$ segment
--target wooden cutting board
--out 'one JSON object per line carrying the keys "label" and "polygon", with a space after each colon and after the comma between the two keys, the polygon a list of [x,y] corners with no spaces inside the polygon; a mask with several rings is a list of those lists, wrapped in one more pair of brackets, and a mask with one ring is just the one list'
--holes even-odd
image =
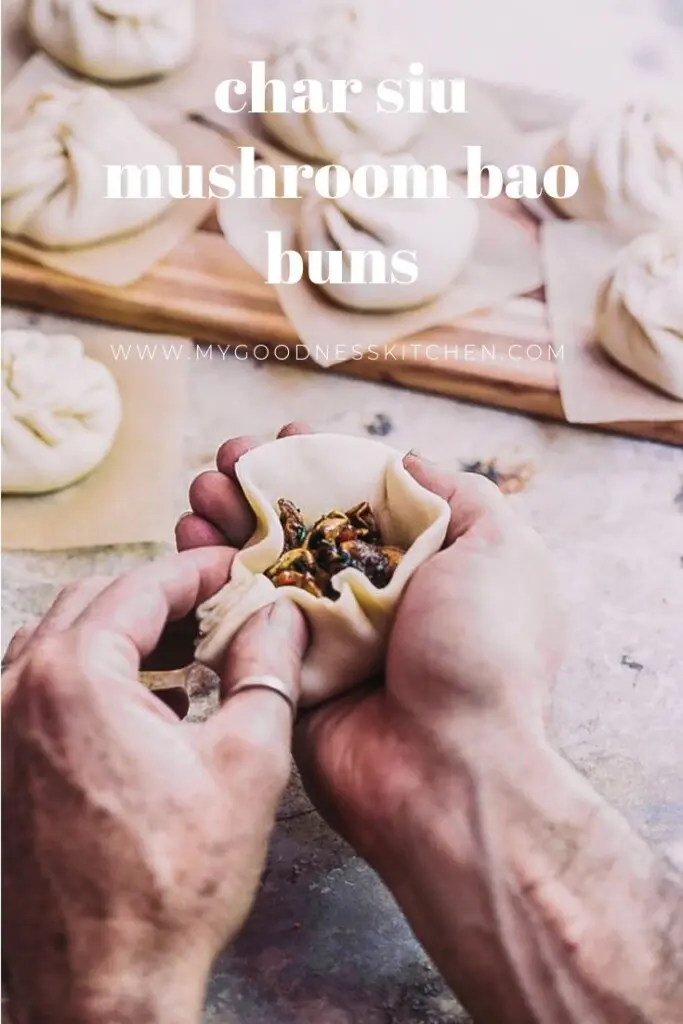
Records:
{"label": "wooden cutting board", "polygon": [[[293,349],[298,339],[279,306],[275,292],[226,243],[213,220],[185,240],[166,260],[131,287],[116,289],[72,278],[5,253],[2,266],[5,301],[40,309],[153,332],[171,333],[214,344],[283,345]],[[392,357],[356,359],[321,372],[333,372],[381,381],[556,420],[564,421],[544,304],[538,297],[516,299],[493,313],[472,316],[453,325],[430,330],[410,341],[440,346],[444,356],[433,357],[438,350],[398,343]],[[622,423],[601,425],[599,429],[683,446],[683,421],[663,423]],[[535,345],[532,358],[519,356],[529,343]],[[310,359],[302,365],[318,369]],[[456,360],[452,353],[456,345],[460,354]]]}

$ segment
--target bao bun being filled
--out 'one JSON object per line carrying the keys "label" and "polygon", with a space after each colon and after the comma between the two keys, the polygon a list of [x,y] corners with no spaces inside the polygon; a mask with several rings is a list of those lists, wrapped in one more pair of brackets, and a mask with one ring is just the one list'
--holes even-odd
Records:
{"label": "bao bun being filled", "polygon": [[[404,468],[400,454],[379,442],[340,435],[292,436],[251,450],[237,462],[237,476],[258,523],[252,540],[234,559],[229,583],[198,610],[200,639],[196,652],[196,660],[218,669],[234,636],[253,613],[277,600],[293,601],[302,609],[309,624],[310,642],[302,667],[302,704],[316,704],[363,681],[381,668],[389,629],[402,591],[418,566],[441,548],[449,521],[448,503],[419,485]],[[277,503],[285,494],[296,504],[308,526],[333,509],[349,509],[367,501],[373,511],[384,544],[404,551],[389,581],[378,587],[357,567],[352,564],[333,575],[331,584],[338,595],[335,600],[310,593],[298,586],[276,586],[265,574],[280,558],[286,543]]]}

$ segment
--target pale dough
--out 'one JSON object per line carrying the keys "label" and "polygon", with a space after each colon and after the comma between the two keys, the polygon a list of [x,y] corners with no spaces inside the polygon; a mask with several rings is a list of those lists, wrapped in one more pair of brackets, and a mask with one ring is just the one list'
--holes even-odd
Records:
{"label": "pale dough", "polygon": [[596,323],[597,337],[602,346],[615,361],[640,378],[670,395],[683,401],[683,231],[674,232],[664,231],[640,237],[621,253],[616,269],[605,283],[599,294]]}
{"label": "pale dough", "polygon": [[107,165],[162,166],[179,162],[177,150],[136,117],[127,105],[98,86],[71,87],[54,84],[43,89],[31,99],[25,109],[15,111],[11,126],[3,132],[2,202],[3,232],[45,248],[70,249],[84,247],[138,230],[157,218],[171,205],[171,198],[107,198]]}
{"label": "pale dough", "polygon": [[[351,192],[343,198],[331,199],[312,197],[304,202],[299,229],[299,243],[301,251],[343,252],[346,264],[349,251],[381,252],[387,272],[387,283],[371,283],[370,270],[366,270],[366,283],[325,283],[318,286],[326,295],[341,306],[364,311],[395,311],[417,307],[435,299],[447,290],[463,269],[475,246],[479,223],[479,213],[474,200],[469,199],[458,184],[450,182],[448,199],[426,198],[362,198]],[[415,253],[418,272],[417,279],[410,283],[392,283],[390,275],[392,256],[400,250]],[[374,152],[348,159],[350,168],[372,164],[386,167],[403,164],[413,165],[417,162],[410,156],[382,157]]]}
{"label": "pale dough", "polygon": [[[392,36],[390,28],[380,37],[369,28],[358,6],[337,11],[309,36],[287,45],[267,61],[267,77],[280,79],[286,83],[290,99],[294,94],[291,88],[297,80],[312,79],[326,83],[333,79],[359,79],[363,84],[363,91],[356,95],[349,93],[346,112],[302,113],[291,111],[280,113],[266,112],[260,116],[269,133],[287,149],[306,158],[325,163],[337,161],[342,155],[370,149],[386,154],[404,151],[426,128],[428,121],[426,113],[377,111],[377,85],[384,79],[404,80],[409,77],[410,48]],[[331,102],[331,87],[326,86],[326,102]]]}
{"label": "pale dough", "polygon": [[194,47],[196,13],[194,0],[28,0],[28,24],[36,43],[52,57],[67,67],[94,79],[114,83],[133,81],[168,73],[188,60]]}
{"label": "pale dough", "polygon": [[[257,519],[257,530],[249,545],[234,557],[230,583],[198,609],[201,638],[196,651],[197,660],[219,671],[232,639],[251,614],[277,600],[292,600],[303,610],[308,621],[311,639],[302,668],[303,705],[314,705],[369,678],[381,668],[389,630],[400,596],[413,572],[443,545],[450,517],[448,503],[419,485],[406,471],[399,453],[379,442],[347,436],[322,434],[290,437],[253,449],[237,462],[238,479]],[[337,601],[315,597],[295,587],[277,588],[261,573],[276,561],[283,548],[283,534],[276,508],[278,498],[292,499],[309,524],[334,508],[347,509],[362,501],[369,501],[378,521],[384,542],[407,549],[388,587],[379,590],[356,568],[343,569],[332,581],[340,596]]]}
{"label": "pale dough", "polygon": [[104,458],[111,448],[119,427],[122,413],[121,400],[115,380],[106,366],[86,356],[79,338],[69,335],[46,335],[38,331],[8,330],[2,332],[2,492],[12,494],[45,493],[63,488],[89,474]]}
{"label": "pale dough", "polygon": [[640,100],[615,108],[588,105],[578,111],[547,158],[547,165],[558,163],[574,166],[579,173],[580,188],[574,197],[550,200],[564,213],[573,218],[611,223],[623,238],[629,239],[662,226],[683,226],[683,104],[673,99],[669,105],[656,101]]}

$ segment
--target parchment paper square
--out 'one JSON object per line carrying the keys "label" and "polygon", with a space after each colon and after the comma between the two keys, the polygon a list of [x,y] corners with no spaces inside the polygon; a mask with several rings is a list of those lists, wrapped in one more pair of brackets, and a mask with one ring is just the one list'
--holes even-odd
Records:
{"label": "parchment paper square", "polygon": [[[486,200],[478,202],[481,223],[477,245],[464,270],[445,294],[433,302],[416,309],[391,313],[368,313],[346,309],[334,304],[305,277],[294,285],[274,285],[283,310],[314,360],[325,367],[343,362],[354,354],[382,346],[481,309],[491,308],[513,297],[531,292],[542,284],[540,251],[531,231],[495,210]],[[283,248],[297,249],[297,224],[302,200],[228,199],[219,204],[219,220],[229,242],[265,280],[267,276],[267,231],[281,230]]]}
{"label": "parchment paper square", "polygon": [[568,421],[574,423],[596,423],[683,420],[683,402],[665,395],[618,367],[602,350],[594,334],[595,309],[599,288],[614,266],[622,244],[604,225],[557,220],[544,223],[542,230],[542,248],[546,277],[546,289],[549,317],[555,340],[555,346],[563,348],[563,358],[557,362],[563,408]]}

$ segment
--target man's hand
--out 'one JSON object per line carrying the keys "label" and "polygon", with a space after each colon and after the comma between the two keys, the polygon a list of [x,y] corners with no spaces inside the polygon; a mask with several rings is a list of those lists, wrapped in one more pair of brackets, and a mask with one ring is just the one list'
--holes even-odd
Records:
{"label": "man's hand", "polygon": [[[292,715],[287,703],[275,693],[256,689],[235,694],[208,724],[185,726],[137,681],[141,661],[153,659],[168,622],[182,622],[197,604],[216,592],[227,578],[234,551],[221,547],[172,556],[113,581],[92,579],[65,589],[37,628],[20,632],[7,650],[3,683],[2,811],[4,820],[3,881],[3,950],[15,1015],[19,1022],[74,1024],[188,1024],[199,1019],[206,979],[213,957],[241,926],[255,895],[279,798],[289,776]],[[300,613],[280,603],[250,619],[233,645],[221,684],[224,696],[238,679],[259,674],[280,676],[296,699],[306,632]]]}
{"label": "man's hand", "polygon": [[403,462],[415,479],[451,504],[451,522],[443,550],[417,569],[401,600],[389,639],[383,688],[371,694],[353,694],[304,718],[296,736],[296,749],[309,785],[330,818],[374,864],[377,842],[382,855],[397,819],[426,786],[437,791],[441,782],[450,787],[464,760],[514,743],[527,746],[543,735],[545,710],[562,652],[561,612],[548,553],[537,534],[512,512],[499,490],[489,481],[471,474],[448,475],[411,454]]}
{"label": "man's hand", "polygon": [[[562,651],[561,611],[546,551],[536,534],[518,518],[492,484],[468,474],[448,475],[410,455],[404,465],[420,483],[446,498],[452,511],[445,549],[421,566],[408,583],[390,636],[383,687],[372,683],[301,717],[294,745],[309,793],[330,822],[371,862],[393,893],[416,934],[474,1018],[508,1024],[629,1024],[636,1021],[678,1024],[683,1006],[683,887],[679,878],[546,742],[544,714]],[[190,489],[193,512],[178,523],[177,540],[182,549],[217,543],[245,544],[255,525],[235,477],[235,460],[252,445],[244,438],[228,442],[218,451],[218,472],[201,475]],[[294,423],[283,434],[306,430]]]}
{"label": "man's hand", "polygon": [[[451,785],[454,766],[468,753],[502,742],[525,744],[543,734],[545,708],[562,652],[561,610],[548,554],[538,535],[513,513],[499,490],[484,478],[471,474],[446,474],[422,459],[409,454],[404,465],[420,484],[445,498],[451,506],[451,522],[444,550],[417,569],[401,601],[389,641],[383,688],[369,685],[300,718],[294,745],[305,782],[324,815],[371,861],[376,840],[384,846],[399,812],[428,779],[432,787],[442,777]],[[193,512],[178,522],[177,539],[180,550],[223,542],[242,547],[255,525],[236,478],[235,463],[254,443],[248,438],[237,438],[224,443],[217,456],[218,471],[202,474],[192,485],[190,496]],[[304,425],[290,424],[279,436],[308,431]]]}

